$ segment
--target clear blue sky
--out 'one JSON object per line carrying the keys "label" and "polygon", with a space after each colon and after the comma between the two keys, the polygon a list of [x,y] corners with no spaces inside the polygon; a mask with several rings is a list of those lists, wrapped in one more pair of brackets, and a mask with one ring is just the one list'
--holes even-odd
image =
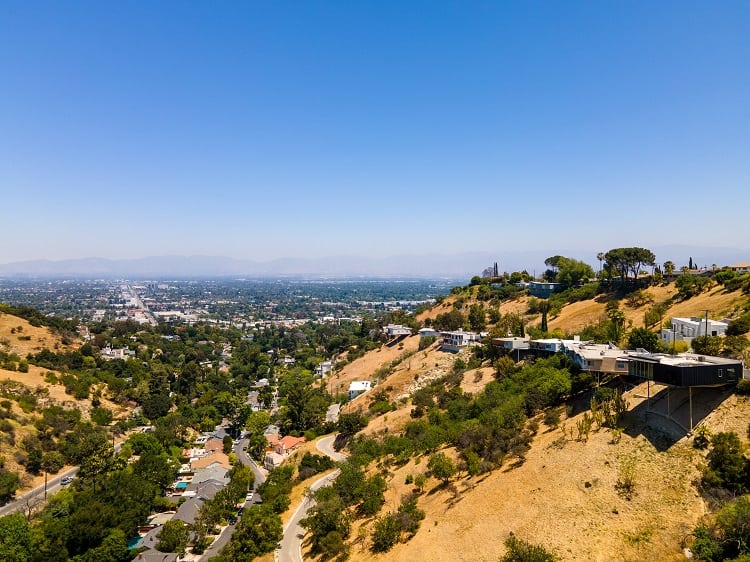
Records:
{"label": "clear blue sky", "polygon": [[750,2],[734,2],[562,2],[320,1],[280,2],[46,2],[6,0],[0,4],[0,191],[4,240],[0,247],[0,263],[30,259],[91,257],[127,258],[167,254],[205,254],[257,259],[355,254],[376,257],[405,253],[452,253],[473,250],[605,250],[622,245],[693,244],[750,248]]}

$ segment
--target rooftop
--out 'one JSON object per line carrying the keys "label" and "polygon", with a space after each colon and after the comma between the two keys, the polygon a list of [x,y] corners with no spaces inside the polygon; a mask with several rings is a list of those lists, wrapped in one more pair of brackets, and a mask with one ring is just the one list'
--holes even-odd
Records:
{"label": "rooftop", "polygon": [[686,353],[674,355],[663,353],[630,353],[629,358],[667,365],[683,367],[696,366],[708,364],[721,365],[729,365],[738,363],[737,360],[720,357],[701,355]]}

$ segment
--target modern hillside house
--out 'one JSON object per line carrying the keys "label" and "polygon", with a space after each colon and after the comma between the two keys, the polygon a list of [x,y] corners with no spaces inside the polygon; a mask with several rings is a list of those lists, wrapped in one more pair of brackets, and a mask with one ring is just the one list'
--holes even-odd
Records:
{"label": "modern hillside house", "polygon": [[627,356],[630,375],[636,377],[659,383],[675,386],[686,387],[705,387],[731,385],[736,385],[743,375],[743,365],[741,361],[718,357],[689,354],[670,355],[663,353],[635,353]]}
{"label": "modern hillside house", "polygon": [[628,354],[633,352],[623,351],[611,343],[607,344],[599,344],[574,340],[573,342],[564,341],[564,353],[577,365],[584,371],[611,375],[628,374]]}
{"label": "modern hillside house", "polygon": [[528,283],[528,290],[530,295],[541,298],[547,298],[554,292],[559,289],[560,284],[552,282],[541,282],[533,281]]}
{"label": "modern hillside house", "polygon": [[558,338],[548,338],[544,339],[533,339],[529,341],[529,350],[535,357],[547,357],[562,351],[564,344],[563,340]]}
{"label": "modern hillside house", "polygon": [[372,387],[371,381],[352,381],[349,386],[348,395],[349,400],[352,400],[361,394],[370,391]]}
{"label": "modern hillside house", "polygon": [[719,321],[698,317],[684,318],[676,317],[671,319],[671,327],[662,329],[660,337],[665,344],[670,345],[675,341],[684,341],[690,344],[694,338],[707,335],[712,336],[720,336],[725,335],[728,325],[726,322]]}
{"label": "modern hillside house", "polygon": [[457,352],[474,342],[479,342],[481,338],[480,334],[461,330],[456,331],[449,331],[440,333],[442,337],[441,348],[442,350],[452,352]]}
{"label": "modern hillside house", "polygon": [[411,328],[402,325],[394,324],[390,324],[384,327],[383,326],[383,331],[386,335],[388,337],[408,336],[412,334]]}
{"label": "modern hillside house", "polygon": [[[694,429],[693,388],[700,389],[699,396],[705,396],[709,389],[735,386],[743,376],[743,365],[741,361],[718,357],[689,354],[670,355],[663,353],[632,353],[627,356],[630,376],[648,380],[649,413],[660,414],[675,422],[689,432]],[[666,414],[652,410],[650,382],[660,383],[666,385]],[[670,404],[670,394],[674,393],[679,396],[681,391],[683,403],[689,404],[689,422],[685,425],[680,424],[673,416],[673,410]],[[681,406],[678,402],[675,410]]]}

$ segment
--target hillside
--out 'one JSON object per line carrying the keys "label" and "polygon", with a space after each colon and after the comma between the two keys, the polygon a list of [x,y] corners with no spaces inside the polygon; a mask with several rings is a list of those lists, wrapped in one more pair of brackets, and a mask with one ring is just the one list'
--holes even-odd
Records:
{"label": "hillside", "polygon": [[[570,435],[580,414],[562,422],[561,428],[551,429],[543,425],[523,463],[517,467],[510,466],[481,477],[459,477],[450,489],[442,489],[432,480],[419,506],[427,512],[425,522],[415,537],[384,555],[374,555],[365,549],[353,549],[352,560],[366,560],[495,561],[503,550],[502,543],[510,532],[554,551],[564,560],[684,560],[681,546],[707,508],[694,486],[702,456],[685,436],[673,443],[670,428],[665,423],[654,429],[652,420],[645,421],[639,414],[631,414],[627,432],[615,445],[610,431],[593,432],[587,442],[578,441]],[[744,435],[750,408],[748,401],[731,395],[704,423],[714,430],[733,430]],[[407,475],[425,472],[424,463],[411,462],[391,474],[386,509],[396,510],[400,496],[413,488],[404,484]],[[630,459],[635,459],[636,473],[635,495],[631,501],[619,496],[615,487],[621,468]],[[644,388],[637,387],[626,394],[632,413],[643,400]]]}
{"label": "hillside", "polygon": [[[62,336],[43,326],[32,326],[27,320],[0,311],[0,351],[6,359],[0,365],[0,387],[1,399],[8,402],[2,409],[3,422],[0,426],[0,455],[4,460],[5,468],[20,473],[22,488],[31,488],[44,482],[44,476],[29,474],[20,461],[28,456],[23,446],[24,439],[39,434],[34,424],[44,409],[54,406],[81,411],[82,419],[89,419],[93,405],[90,398],[78,399],[68,393],[60,381],[61,373],[29,364],[25,373],[18,364],[28,355],[47,349],[58,351],[71,351],[80,347],[80,342],[65,344]],[[101,397],[99,406],[111,410],[117,418],[125,415],[128,410]]]}
{"label": "hillside", "polygon": [[[741,290],[727,291],[720,285],[714,285],[707,291],[685,300],[676,299],[677,291],[674,282],[650,287],[644,290],[648,297],[648,302],[630,304],[627,298],[619,300],[620,308],[624,313],[627,325],[634,328],[644,326],[644,315],[649,308],[656,304],[665,304],[665,311],[662,316],[665,321],[672,317],[703,316],[707,310],[711,318],[720,319],[734,316],[748,300]],[[519,298],[501,301],[496,307],[491,303],[477,299],[477,287],[470,287],[467,293],[449,295],[440,303],[420,313],[416,319],[422,323],[432,321],[438,316],[457,308],[466,314],[471,305],[479,304],[487,311],[494,307],[502,314],[516,314],[522,317],[526,326],[539,326],[541,319],[540,313],[529,313],[530,298],[524,295]],[[571,303],[564,306],[559,313],[550,315],[548,323],[549,330],[560,330],[572,336],[586,326],[595,324],[605,316],[606,303],[612,296],[602,294],[594,298]]]}
{"label": "hillside", "polygon": [[[432,477],[421,494],[409,481],[418,474],[427,474],[427,454],[415,456],[403,465],[379,463],[380,474],[387,474],[386,502],[379,515],[396,512],[403,497],[417,491],[419,508],[427,514],[415,536],[382,554],[375,554],[368,548],[375,519],[358,519],[352,529],[351,560],[372,562],[389,560],[472,561],[495,561],[505,550],[503,543],[510,533],[551,550],[564,561],[684,560],[683,548],[689,545],[694,527],[711,509],[697,487],[706,452],[693,448],[692,439],[676,424],[646,410],[647,387],[643,384],[625,390],[628,407],[622,423],[623,433],[601,428],[582,438],[576,427],[588,411],[588,395],[569,403],[559,425],[546,426],[540,413],[531,424],[539,426],[528,451],[519,459],[505,463],[498,469],[473,477],[462,471],[445,487]],[[344,411],[370,414],[371,421],[361,434],[379,437],[399,434],[411,419],[411,397],[417,389],[450,372],[457,358],[468,364],[472,352],[465,350],[457,355],[441,352],[435,345],[419,351],[417,335],[405,339],[401,346],[373,351],[341,369],[332,383],[341,390],[350,380],[375,380],[396,409],[379,416],[372,413],[374,392],[356,398]],[[663,320],[676,316],[701,316],[707,309],[712,318],[733,317],[748,300],[740,291],[726,292],[720,285],[691,299],[676,301],[674,283],[648,289],[650,303],[629,305],[625,298],[620,302],[629,328],[643,326],[644,312],[655,303],[669,302]],[[747,421],[750,417],[750,400],[725,390],[703,389],[693,394],[695,418],[712,432],[736,431],[747,444]],[[605,316],[605,299],[599,298],[569,304],[549,321],[549,328],[572,335]],[[457,308],[465,312],[478,303],[488,311],[490,304],[465,295],[452,295],[417,317],[422,322]],[[460,386],[464,392],[478,394],[494,377],[494,369],[486,366],[465,371]],[[527,314],[529,298],[524,297],[499,304],[500,314],[521,314],[528,326],[538,324],[540,315]],[[675,393],[671,407],[672,416],[686,424],[688,398]],[[651,385],[652,409],[665,408],[666,387]],[[629,498],[618,492],[617,484],[627,472],[634,476],[634,493]],[[451,458],[458,459],[454,448],[441,449]]]}

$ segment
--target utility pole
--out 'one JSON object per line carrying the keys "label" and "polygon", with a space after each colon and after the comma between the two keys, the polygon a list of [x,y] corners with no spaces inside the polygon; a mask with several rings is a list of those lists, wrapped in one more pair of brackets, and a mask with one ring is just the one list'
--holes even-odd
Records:
{"label": "utility pole", "polygon": [[709,310],[705,310],[705,333],[704,335],[706,339],[704,340],[707,345],[708,340],[707,340],[709,333],[709,320],[708,316],[709,314]]}

